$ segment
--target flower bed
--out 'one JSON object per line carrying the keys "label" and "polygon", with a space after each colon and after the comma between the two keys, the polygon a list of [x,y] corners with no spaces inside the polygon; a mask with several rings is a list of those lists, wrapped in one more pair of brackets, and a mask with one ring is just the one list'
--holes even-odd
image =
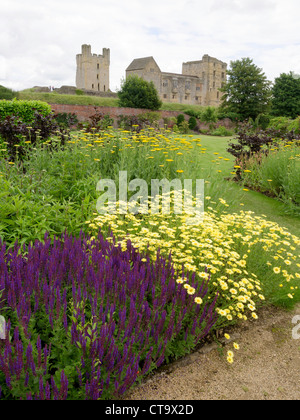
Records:
{"label": "flower bed", "polygon": [[[200,342],[210,331],[217,319],[215,310],[216,299],[209,300],[207,294],[207,281],[196,279],[195,274],[175,270],[170,258],[163,258],[158,252],[155,263],[136,251],[129,242],[126,251],[112,241],[106,241],[100,234],[95,240],[82,235],[77,239],[67,234],[60,239],[38,241],[32,246],[20,248],[16,243],[14,248],[7,250],[5,244],[0,244],[0,289],[2,293],[0,312],[6,320],[6,338],[0,341],[0,399],[64,400],[69,399],[108,399],[120,396],[138,380],[167,360],[186,354]],[[201,299],[201,304],[197,304],[191,296],[178,286],[177,279],[187,280]]]}

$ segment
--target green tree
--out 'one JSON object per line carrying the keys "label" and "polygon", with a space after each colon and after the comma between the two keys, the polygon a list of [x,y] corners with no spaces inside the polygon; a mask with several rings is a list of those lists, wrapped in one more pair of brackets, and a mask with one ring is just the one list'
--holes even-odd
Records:
{"label": "green tree", "polygon": [[271,82],[268,81],[263,71],[254,64],[252,59],[248,58],[242,58],[241,60],[231,61],[230,68],[227,72],[228,78],[224,86],[220,90],[225,93],[223,94],[221,108],[229,112],[234,112],[240,115],[240,120],[245,120],[249,118],[255,119],[259,114],[268,112],[271,95]]}
{"label": "green tree", "polygon": [[273,95],[272,104],[272,114],[276,116],[283,116],[290,117],[294,119],[300,115],[300,78],[296,75],[291,72],[289,74],[283,73],[277,78],[275,80],[274,85],[272,91]]}
{"label": "green tree", "polygon": [[159,98],[158,93],[152,81],[148,82],[143,79],[136,76],[131,76],[121,82],[121,88],[118,92],[119,102],[119,106],[123,107],[140,108],[154,110],[158,110],[162,106],[162,102]]}

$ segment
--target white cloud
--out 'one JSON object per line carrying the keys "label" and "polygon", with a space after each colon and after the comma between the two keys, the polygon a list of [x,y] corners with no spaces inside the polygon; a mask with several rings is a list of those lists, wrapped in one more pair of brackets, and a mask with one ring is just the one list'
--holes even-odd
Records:
{"label": "white cloud", "polygon": [[91,45],[93,53],[101,54],[104,47],[111,49],[110,88],[114,90],[119,87],[121,78],[125,77],[125,69],[134,58],[153,55],[162,71],[181,72],[182,62],[201,59],[204,54],[208,54],[227,62],[249,56],[266,74],[272,80],[283,72],[294,71],[300,74],[300,36],[298,26],[300,4],[298,0],[197,0],[129,0],[125,2],[121,0],[87,0],[83,2],[79,0],[52,1],[40,0],[2,0],[0,19],[0,83],[9,87],[21,89],[39,85],[48,86],[75,85],[76,55],[81,52],[81,45],[87,43]]}

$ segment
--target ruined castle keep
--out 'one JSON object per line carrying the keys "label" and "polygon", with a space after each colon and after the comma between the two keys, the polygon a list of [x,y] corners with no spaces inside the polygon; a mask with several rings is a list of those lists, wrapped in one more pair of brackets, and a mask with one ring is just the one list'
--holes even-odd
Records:
{"label": "ruined castle keep", "polygon": [[109,78],[110,56],[110,49],[104,47],[102,55],[92,54],[90,45],[84,44],[82,47],[82,53],[76,55],[76,62],[77,66],[76,75],[76,87],[79,89],[83,89],[98,92],[105,92],[109,90]]}
{"label": "ruined castle keep", "polygon": [[[168,102],[188,104],[196,104],[204,106],[220,106],[222,93],[219,91],[226,79],[227,64],[206,54],[202,58],[202,60],[186,62],[182,64],[182,74],[162,72],[153,57],[138,58],[133,60],[126,70],[126,78],[132,75],[136,75],[147,81],[152,81],[156,88],[160,97],[163,102]],[[103,48],[103,55],[92,54],[90,45],[84,44],[82,47],[82,53],[76,56],[77,67],[76,76],[76,88],[96,92],[107,92],[109,88],[110,49]]]}
{"label": "ruined castle keep", "polygon": [[126,70],[126,78],[132,75],[137,75],[145,80],[153,82],[163,102],[170,102],[188,104],[196,104],[206,106],[216,106],[220,105],[221,97],[221,92],[219,91],[226,79],[227,64],[219,60],[208,55],[204,55],[202,60],[187,62],[182,64],[182,74],[162,72],[153,57],[146,57],[133,60]]}

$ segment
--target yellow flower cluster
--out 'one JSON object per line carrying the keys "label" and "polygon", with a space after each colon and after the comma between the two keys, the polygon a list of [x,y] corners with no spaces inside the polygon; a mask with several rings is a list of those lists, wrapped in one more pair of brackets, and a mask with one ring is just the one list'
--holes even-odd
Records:
{"label": "yellow flower cluster", "polygon": [[[90,228],[96,230],[100,228],[104,230],[110,228],[124,250],[127,246],[128,238],[136,248],[142,252],[147,252],[155,260],[158,248],[166,257],[171,251],[174,268],[180,270],[183,266],[187,270],[195,272],[199,279],[208,279],[211,296],[219,295],[217,312],[228,321],[239,319],[247,319],[248,314],[256,320],[257,302],[264,300],[261,281],[254,272],[249,272],[247,260],[256,246],[260,245],[266,258],[268,268],[270,257],[275,260],[282,259],[283,265],[296,260],[297,256],[293,253],[300,243],[299,239],[282,228],[275,223],[268,221],[249,212],[243,212],[232,214],[219,214],[210,207],[210,211],[204,213],[204,219],[197,225],[187,223],[188,218],[187,214],[151,214],[151,210],[141,218],[139,214],[109,214],[99,215],[92,221],[88,221]],[[195,291],[185,280],[179,279],[177,283],[183,283],[189,295],[194,295]],[[285,279],[288,283],[293,277],[300,277],[299,273],[289,274],[285,273]],[[201,300],[194,296],[195,302],[200,304]],[[225,200],[221,199],[222,204],[226,205]]]}

